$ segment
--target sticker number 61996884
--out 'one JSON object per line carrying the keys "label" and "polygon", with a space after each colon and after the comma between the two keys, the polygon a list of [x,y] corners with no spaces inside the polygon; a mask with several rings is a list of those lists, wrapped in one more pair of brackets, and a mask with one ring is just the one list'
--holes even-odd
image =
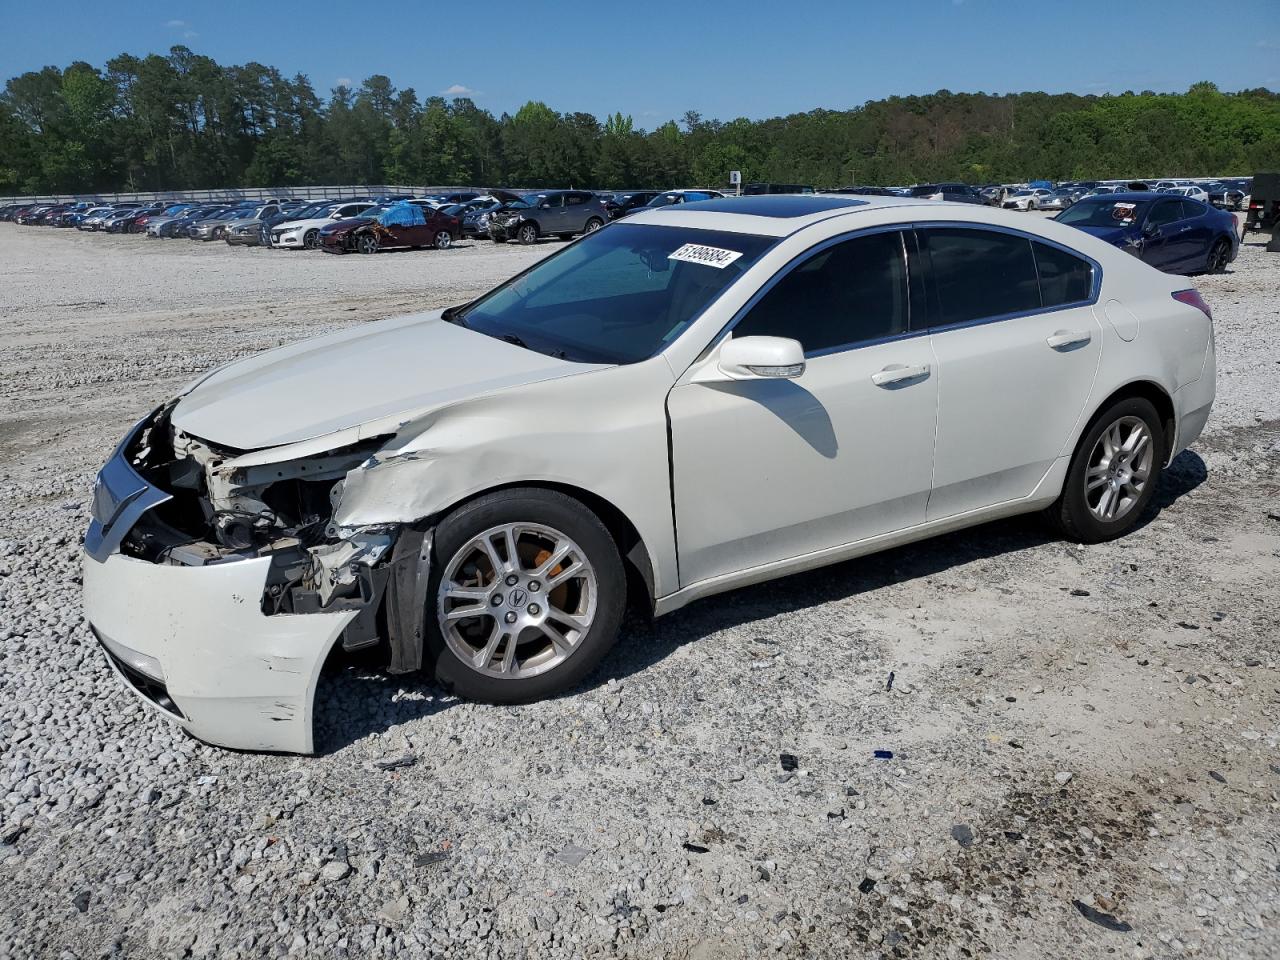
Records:
{"label": "sticker number 61996884", "polygon": [[682,246],[668,255],[668,259],[710,266],[721,269],[727,266],[742,256],[742,252],[709,246],[689,243]]}

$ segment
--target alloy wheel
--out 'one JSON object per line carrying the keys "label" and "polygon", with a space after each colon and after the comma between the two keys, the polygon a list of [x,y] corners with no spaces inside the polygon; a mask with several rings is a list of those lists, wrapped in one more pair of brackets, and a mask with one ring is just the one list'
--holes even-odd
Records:
{"label": "alloy wheel", "polygon": [[557,667],[573,654],[589,631],[596,614],[599,590],[595,568],[581,547],[564,533],[541,523],[512,523],[491,527],[466,542],[446,564],[437,593],[437,613],[440,630],[450,650],[467,666],[482,674],[505,679],[519,679],[539,675]]}
{"label": "alloy wheel", "polygon": [[369,234],[363,234],[358,238],[357,245],[358,251],[363,254],[372,254],[376,252],[378,248],[378,241],[375,235]]}
{"label": "alloy wheel", "polygon": [[1100,521],[1112,523],[1126,516],[1138,502],[1151,476],[1154,448],[1148,426],[1140,417],[1125,416],[1112,423],[1099,437],[1090,455],[1089,464],[1084,476],[1085,500],[1090,512]]}
{"label": "alloy wheel", "polygon": [[434,245],[436,249],[442,250],[447,249],[451,246],[452,240],[452,235],[446,231],[440,231],[435,238]]}
{"label": "alloy wheel", "polygon": [[1209,256],[1208,269],[1208,273],[1219,273],[1224,272],[1228,264],[1229,256],[1229,246],[1224,240],[1219,240],[1212,249]]}
{"label": "alloy wheel", "polygon": [[518,233],[518,240],[523,244],[533,244],[537,239],[538,232],[536,227],[531,224],[525,224],[520,229]]}
{"label": "alloy wheel", "polygon": [[306,249],[314,250],[320,246],[320,242],[318,234],[318,230],[312,230],[304,234],[303,245]]}

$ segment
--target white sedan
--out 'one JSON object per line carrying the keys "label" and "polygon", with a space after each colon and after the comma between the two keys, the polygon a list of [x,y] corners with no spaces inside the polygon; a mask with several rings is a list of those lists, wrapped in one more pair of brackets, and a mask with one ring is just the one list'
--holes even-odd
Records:
{"label": "white sedan", "polygon": [[1002,205],[1003,209],[1008,209],[1026,211],[1039,209],[1043,206],[1050,206],[1054,195],[1053,191],[1042,188],[1017,190],[1007,195]]}
{"label": "white sedan", "polygon": [[358,216],[362,212],[377,205],[367,200],[343,203],[336,203],[317,216],[303,220],[289,221],[276,225],[271,229],[270,240],[270,247],[315,250],[320,248],[320,230],[335,221]]}
{"label": "white sedan", "polygon": [[381,650],[390,673],[426,669],[449,691],[488,702],[515,703],[557,694],[585,680],[616,641],[628,598],[663,615],[699,598],[1014,514],[1040,511],[1065,536],[1088,544],[1124,535],[1151,506],[1162,468],[1201,433],[1216,392],[1211,311],[1183,278],[1164,274],[1081,230],[974,205],[875,197],[757,196],[643,211],[578,240],[469,304],[350,328],[235,362],[205,375],[131,428],[99,476],[84,554],[84,603],[88,620],[120,677],[146,702],[205,741],[236,748],[310,752],[317,674],[333,648]]}

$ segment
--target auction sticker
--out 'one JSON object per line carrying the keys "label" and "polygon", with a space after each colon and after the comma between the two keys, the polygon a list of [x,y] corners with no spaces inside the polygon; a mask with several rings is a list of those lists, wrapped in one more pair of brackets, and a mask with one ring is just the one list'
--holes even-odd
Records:
{"label": "auction sticker", "polygon": [[742,256],[742,252],[709,246],[689,243],[682,246],[668,255],[667,259],[711,266],[721,270]]}
{"label": "auction sticker", "polygon": [[1132,220],[1134,216],[1135,203],[1116,203],[1112,212],[1113,219],[1125,222]]}

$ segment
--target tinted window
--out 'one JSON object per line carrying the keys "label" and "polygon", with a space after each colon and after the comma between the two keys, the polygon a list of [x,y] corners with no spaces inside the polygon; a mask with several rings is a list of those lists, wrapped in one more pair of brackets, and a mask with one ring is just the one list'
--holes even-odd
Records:
{"label": "tinted window", "polygon": [[1147,225],[1161,225],[1179,220],[1183,217],[1181,201],[1177,200],[1162,200],[1154,206],[1147,220]]}
{"label": "tinted window", "polygon": [[1037,310],[1041,307],[1035,260],[1029,239],[999,232],[958,228],[931,228],[920,233],[928,253],[938,304],[937,325],[947,325],[1006,314]]}
{"label": "tinted window", "polygon": [[1089,300],[1092,290],[1092,264],[1061,249],[1033,241],[1032,245],[1039,274],[1041,295],[1044,307],[1053,307]]}
{"label": "tinted window", "polygon": [[1184,198],[1180,201],[1181,215],[1183,219],[1201,216],[1205,211],[1205,207],[1201,204],[1193,200]]}
{"label": "tinted window", "polygon": [[787,337],[799,340],[807,353],[873,340],[908,331],[907,275],[901,233],[889,232],[853,238],[819,252],[787,273],[732,330],[735,337],[762,335]]}
{"label": "tinted window", "polygon": [[566,196],[566,201],[568,205],[580,205],[586,202],[587,196],[580,194],[571,194]]}

